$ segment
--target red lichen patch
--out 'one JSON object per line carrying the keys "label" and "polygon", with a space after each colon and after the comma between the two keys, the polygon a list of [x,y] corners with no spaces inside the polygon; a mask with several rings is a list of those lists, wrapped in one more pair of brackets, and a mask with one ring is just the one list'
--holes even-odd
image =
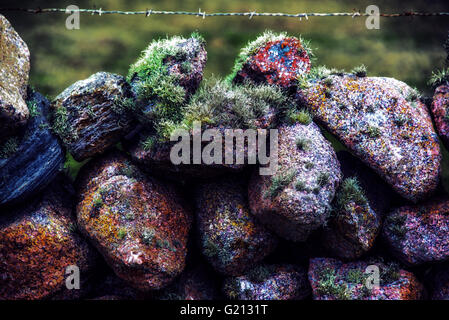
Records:
{"label": "red lichen patch", "polygon": [[228,298],[238,300],[298,300],[306,298],[310,293],[310,286],[307,280],[307,273],[305,269],[299,266],[287,265],[261,265],[250,270],[242,276],[229,278],[226,279],[223,288],[223,292]]}
{"label": "red lichen patch", "polygon": [[438,133],[447,149],[449,146],[449,85],[442,85],[437,87],[434,94],[432,103],[431,110],[435,123]]}
{"label": "red lichen patch", "polygon": [[276,237],[259,224],[249,212],[244,185],[239,181],[232,181],[228,179],[213,183],[203,184],[198,188],[196,198],[196,209],[202,251],[206,258],[218,272],[229,275],[240,275],[246,270],[261,260],[274,250],[277,243]]}
{"label": "red lichen patch", "polygon": [[[418,300],[422,298],[423,292],[423,287],[412,273],[401,269],[395,264],[386,264],[382,262],[353,262],[345,264],[338,260],[329,258],[312,258],[310,262],[308,275],[315,300]],[[372,284],[369,277],[373,275],[367,268],[368,266],[377,267],[379,271],[379,286],[368,287],[367,282]]]}
{"label": "red lichen patch", "polygon": [[277,85],[288,89],[297,84],[297,79],[310,72],[311,62],[307,52],[303,47],[300,41],[296,38],[282,38],[284,39],[273,41],[269,41],[255,51],[248,59],[241,70],[237,74],[234,80],[236,82],[242,82],[246,79],[250,79],[258,83],[264,82],[270,84]]}
{"label": "red lichen patch", "polygon": [[433,129],[432,122],[426,107],[419,99],[413,98],[413,89],[402,82],[391,78],[357,77],[349,75],[339,76],[332,75],[300,93],[305,96],[305,102],[308,108],[313,112],[315,119],[322,124],[333,134],[355,155],[373,169],[401,195],[406,198],[415,202],[426,197],[436,189],[439,179],[441,155],[438,138]]}
{"label": "red lichen patch", "polygon": [[46,200],[36,205],[32,205],[18,212],[14,212],[13,216],[9,218],[3,218],[0,224],[0,299],[41,299],[48,298],[65,288],[66,274],[66,268],[73,265],[78,266],[81,272],[86,272],[92,262],[91,252],[86,242],[75,233],[76,225],[69,206],[53,201]]}
{"label": "red lichen patch", "polygon": [[186,244],[191,222],[189,215],[177,193],[172,186],[151,178],[145,178],[136,167],[130,164],[126,158],[120,155],[108,155],[86,170],[82,175],[92,178],[88,183],[82,177],[80,186],[82,191],[77,209],[78,221],[81,230],[93,243],[97,247],[116,274],[135,288],[142,290],[159,289],[165,286],[184,269],[186,252]]}
{"label": "red lichen patch", "polygon": [[434,199],[426,203],[414,206],[407,206],[399,208],[392,212],[386,217],[383,230],[383,237],[389,245],[392,251],[400,260],[409,265],[417,265],[429,262],[439,262],[449,259],[449,241],[447,235],[449,231],[449,200],[445,199]]}
{"label": "red lichen patch", "polygon": [[323,225],[330,216],[329,208],[341,179],[341,171],[335,152],[330,144],[322,135],[318,127],[313,123],[303,125],[299,123],[291,127],[285,126],[279,128],[278,133],[279,142],[278,149],[278,161],[277,172],[272,175],[260,175],[259,170],[255,170],[248,187],[248,195],[251,212],[270,229],[276,232],[279,236],[291,241],[305,241],[311,232]]}

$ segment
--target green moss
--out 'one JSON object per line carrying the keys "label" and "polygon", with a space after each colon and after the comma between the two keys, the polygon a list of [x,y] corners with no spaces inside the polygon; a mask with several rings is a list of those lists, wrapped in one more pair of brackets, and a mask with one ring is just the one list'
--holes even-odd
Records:
{"label": "green moss", "polygon": [[51,123],[53,131],[62,139],[65,143],[70,144],[72,141],[77,139],[77,137],[70,125],[68,121],[69,115],[68,110],[64,107],[57,107],[54,111],[52,117],[52,123]]}
{"label": "green moss", "polygon": [[358,77],[366,77],[367,75],[367,70],[366,66],[362,64],[362,65],[356,67],[351,70],[351,73]]}
{"label": "green moss", "polygon": [[119,235],[117,235],[119,239],[124,239],[126,237],[127,233],[126,229],[125,228],[121,228],[120,230],[119,228],[118,234]]}
{"label": "green moss", "polygon": [[334,68],[330,69],[325,66],[319,66],[311,68],[311,71],[307,77],[310,79],[320,80],[325,79],[331,75],[342,75],[346,72],[343,70],[339,70]]}
{"label": "green moss", "polygon": [[17,152],[20,142],[19,138],[17,137],[9,137],[4,143],[0,144],[0,159],[6,159],[10,157]]}
{"label": "green moss", "polygon": [[370,137],[372,138],[376,138],[380,136],[381,134],[381,132],[379,128],[374,126],[369,125],[366,130],[366,134]]}
{"label": "green moss", "polygon": [[351,297],[351,293],[349,289],[347,284],[342,282],[338,282],[337,276],[334,269],[327,268],[322,269],[324,270],[320,270],[319,277],[317,284],[317,292],[321,295],[330,296],[340,300],[349,300]]}
{"label": "green moss", "polygon": [[432,74],[428,83],[431,87],[435,88],[441,85],[448,84],[449,82],[449,68],[448,68],[441,70],[437,70],[436,72],[432,72]]}
{"label": "green moss", "polygon": [[278,87],[269,85],[260,85],[256,86],[249,83],[245,83],[241,85],[233,85],[228,82],[214,79],[205,83],[192,98],[190,102],[184,110],[185,114],[182,125],[183,126],[191,129],[193,121],[200,121],[205,124],[216,125],[232,128],[257,128],[256,120],[267,114],[270,109],[281,114],[294,107],[294,103]]}
{"label": "green moss", "polygon": [[275,198],[281,191],[291,183],[296,175],[296,171],[294,170],[290,170],[290,171],[276,175],[271,178],[271,184],[265,195],[265,197]]}
{"label": "green moss", "polygon": [[346,276],[346,280],[350,283],[357,284],[365,284],[367,277],[367,275],[359,269],[353,269],[349,270]]}
{"label": "green moss", "polygon": [[328,99],[332,98],[333,94],[332,95],[332,90],[328,87],[326,87],[324,91],[325,97]]}
{"label": "green moss", "polygon": [[298,123],[305,125],[309,125],[312,121],[313,120],[312,116],[308,110],[304,109],[299,110],[299,111],[291,109],[290,109],[288,113],[287,114],[287,122],[292,125]]}
{"label": "green moss", "polygon": [[347,210],[348,206],[352,203],[362,206],[368,205],[368,201],[362,188],[357,177],[351,177],[345,179],[339,189],[336,196],[336,205],[339,210]]}
{"label": "green moss", "polygon": [[36,117],[41,115],[41,114],[38,110],[38,105],[36,100],[34,99],[30,99],[32,100],[28,100],[26,103],[29,111],[30,117]]}
{"label": "green moss", "polygon": [[98,195],[93,199],[93,203],[92,204],[94,209],[98,209],[102,207],[103,205],[103,200],[101,196],[99,195]]}
{"label": "green moss", "polygon": [[73,181],[75,181],[80,169],[91,159],[87,159],[81,162],[77,162],[69,152],[67,150],[66,155],[66,160],[63,167],[64,171],[69,178]]}
{"label": "green moss", "polygon": [[[149,111],[141,109],[143,117],[139,118],[144,122],[152,122],[157,123],[162,120],[181,121],[182,115],[180,106],[184,103],[187,93],[185,89],[179,84],[179,76],[170,73],[167,67],[166,62],[167,58],[172,57],[176,59],[182,58],[184,49],[179,44],[187,40],[181,37],[171,37],[173,38],[153,41],[143,53],[140,59],[130,67],[127,79],[132,85],[138,99],[145,105],[151,104],[152,107]],[[196,34],[191,35],[203,43],[204,39],[201,38]],[[130,101],[124,101],[122,105],[130,107],[131,105]]]}

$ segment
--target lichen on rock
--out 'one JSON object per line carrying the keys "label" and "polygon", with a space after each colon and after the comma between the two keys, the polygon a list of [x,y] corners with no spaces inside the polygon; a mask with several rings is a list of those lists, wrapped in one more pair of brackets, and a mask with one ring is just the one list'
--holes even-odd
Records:
{"label": "lichen on rock", "polygon": [[0,50],[1,54],[0,59],[0,139],[10,136],[22,127],[25,126],[30,115],[29,111],[25,102],[27,95],[27,89],[30,66],[30,53],[26,44],[12,27],[10,23],[4,16],[0,14]]}
{"label": "lichen on rock", "polygon": [[83,168],[78,181],[80,198],[77,208],[77,219],[81,232],[90,240],[103,256],[109,265],[119,277],[135,288],[144,291],[163,288],[182,272],[185,266],[186,246],[191,223],[191,216],[183,201],[176,190],[172,185],[152,178],[146,177],[123,155],[113,153],[106,155]]}

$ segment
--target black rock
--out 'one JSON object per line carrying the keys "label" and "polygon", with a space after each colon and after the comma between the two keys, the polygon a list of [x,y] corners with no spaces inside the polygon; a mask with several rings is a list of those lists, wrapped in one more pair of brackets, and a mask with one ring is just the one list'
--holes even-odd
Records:
{"label": "black rock", "polygon": [[63,151],[56,137],[51,131],[47,118],[49,114],[49,101],[37,92],[30,92],[28,98],[29,104],[33,106],[33,114],[14,153],[8,158],[0,159],[0,206],[21,201],[45,188],[55,177],[60,169],[65,159]]}

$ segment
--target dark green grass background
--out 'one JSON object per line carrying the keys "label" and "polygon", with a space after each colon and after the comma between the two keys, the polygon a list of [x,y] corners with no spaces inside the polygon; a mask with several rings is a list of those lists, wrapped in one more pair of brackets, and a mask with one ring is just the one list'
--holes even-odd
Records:
{"label": "dark green grass background", "polygon": [[[81,15],[81,29],[70,31],[65,28],[66,14],[42,14],[38,15],[8,12],[4,13],[29,46],[32,58],[31,83],[36,89],[52,98],[75,81],[86,78],[97,71],[107,71],[126,75],[128,68],[152,39],[175,35],[189,35],[193,30],[201,33],[207,41],[208,60],[206,78],[212,75],[223,76],[229,73],[239,49],[266,29],[285,31],[293,35],[301,35],[312,42],[317,58],[316,65],[324,64],[330,67],[349,69],[363,63],[368,67],[368,74],[374,76],[390,76],[404,81],[427,94],[432,94],[426,83],[433,70],[443,67],[446,55],[442,45],[446,38],[449,27],[449,17],[423,17],[381,18],[380,30],[366,30],[364,18],[338,17],[310,18],[306,21],[292,18],[255,17],[251,19],[240,17],[201,18],[188,16],[101,16]],[[167,10],[196,11],[200,8],[207,12],[239,12],[243,11],[299,13],[304,12],[350,12],[354,9],[365,11],[366,5],[377,4],[382,12],[426,11],[449,11],[449,1],[334,1],[250,0],[246,1],[230,0],[157,0],[149,1],[105,0],[33,1],[1,0],[0,7],[66,7],[72,3],[82,8],[101,8],[105,10]],[[444,150],[444,180],[449,181],[448,153]]]}

